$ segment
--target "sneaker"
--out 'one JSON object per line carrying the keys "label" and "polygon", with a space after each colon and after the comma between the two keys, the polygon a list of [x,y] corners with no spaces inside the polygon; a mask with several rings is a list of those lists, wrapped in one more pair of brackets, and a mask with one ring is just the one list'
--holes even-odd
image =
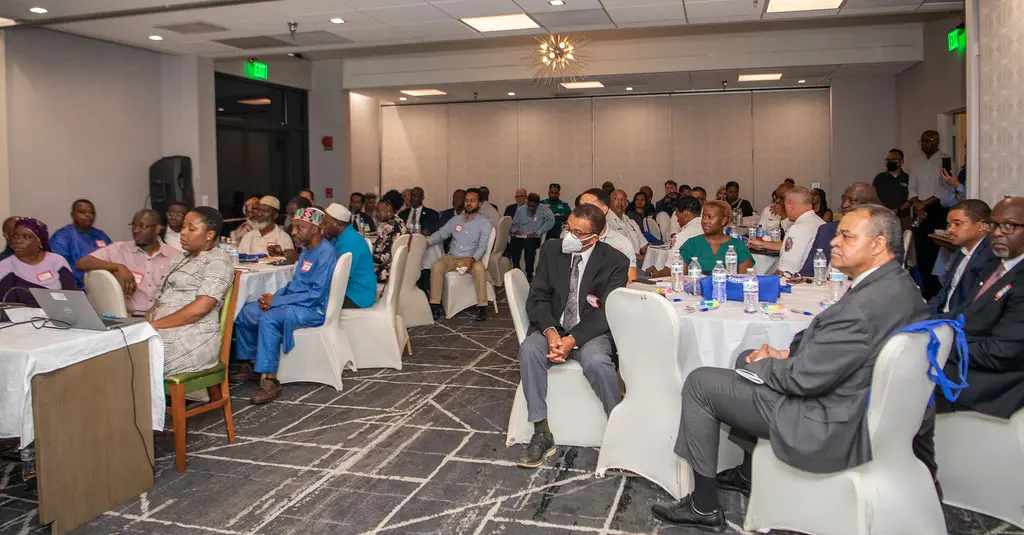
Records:
{"label": "sneaker", "polygon": [[526,447],[523,453],[517,461],[517,466],[524,468],[536,468],[543,463],[544,458],[554,455],[556,451],[552,433],[548,432],[535,432],[532,437],[530,442]]}
{"label": "sneaker", "polygon": [[745,479],[742,474],[740,467],[739,466],[722,471],[717,474],[716,478],[719,488],[726,490],[739,492],[749,498],[751,490],[751,482]]}
{"label": "sneaker", "polygon": [[261,374],[254,371],[252,364],[249,362],[243,362],[237,371],[229,374],[229,382],[247,382],[260,380]]}
{"label": "sneaker", "polygon": [[689,526],[705,532],[720,533],[725,532],[726,524],[723,511],[720,509],[707,513],[698,512],[692,503],[692,495],[688,495],[677,502],[670,504],[656,504],[652,506],[652,512],[654,516],[662,520],[673,524]]}
{"label": "sneaker", "polygon": [[477,315],[476,313],[475,321],[487,321],[487,306],[478,306]]}
{"label": "sneaker", "polygon": [[250,403],[256,405],[269,403],[278,397],[282,390],[280,383],[275,380],[269,379],[261,379],[260,386],[256,393],[254,393],[250,400]]}

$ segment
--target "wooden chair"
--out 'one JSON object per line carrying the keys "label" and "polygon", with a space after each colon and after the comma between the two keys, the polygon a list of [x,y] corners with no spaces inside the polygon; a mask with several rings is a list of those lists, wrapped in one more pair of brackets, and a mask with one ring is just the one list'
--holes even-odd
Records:
{"label": "wooden chair", "polygon": [[[235,443],[235,436],[228,381],[228,364],[232,339],[234,314],[241,271],[235,271],[233,286],[225,297],[220,316],[222,339],[219,362],[214,366],[206,370],[179,374],[166,377],[164,382],[165,392],[171,399],[171,406],[167,410],[172,418],[175,446],[177,472],[184,472],[186,467],[186,418],[223,408],[229,443]],[[211,401],[186,410],[185,394],[206,389]]]}

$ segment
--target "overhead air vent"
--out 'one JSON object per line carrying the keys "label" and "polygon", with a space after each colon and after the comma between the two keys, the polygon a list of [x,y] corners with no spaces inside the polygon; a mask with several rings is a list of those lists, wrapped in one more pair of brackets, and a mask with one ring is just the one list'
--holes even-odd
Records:
{"label": "overhead air vent", "polygon": [[156,28],[165,30],[185,35],[190,35],[212,33],[227,31],[228,28],[206,22],[198,21],[193,22],[170,24],[160,26],[156,26]]}
{"label": "overhead air vent", "polygon": [[252,37],[232,38],[229,39],[215,40],[212,41],[225,45],[244,50],[295,46],[295,43],[268,36],[256,36]]}

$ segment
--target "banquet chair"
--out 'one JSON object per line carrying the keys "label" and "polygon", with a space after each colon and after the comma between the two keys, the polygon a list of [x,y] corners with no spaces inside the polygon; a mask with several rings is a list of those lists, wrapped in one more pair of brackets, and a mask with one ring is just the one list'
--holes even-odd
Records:
{"label": "banquet chair", "polygon": [[662,241],[668,242],[673,234],[672,227],[672,215],[662,211],[657,213],[655,217],[656,222],[657,222],[661,232]]}
{"label": "banquet chair", "polygon": [[668,241],[666,237],[663,234],[660,225],[654,218],[650,217],[644,217],[644,228],[641,228],[641,231],[647,230],[653,236],[658,240],[664,242]]}
{"label": "banquet chair", "polygon": [[411,356],[411,346],[409,342],[409,335],[402,317],[398,315],[398,300],[399,292],[406,274],[406,268],[409,251],[408,247],[401,247],[396,249],[391,261],[391,274],[381,296],[373,306],[363,309],[341,309],[340,323],[351,344],[354,358],[352,365],[353,369],[374,368],[392,368],[400,370],[402,366],[402,348],[407,348]]}
{"label": "banquet chair", "polygon": [[500,287],[503,283],[505,274],[512,269],[512,263],[505,255],[506,250],[510,240],[511,222],[511,218],[507,216],[503,216],[499,221],[496,231],[495,243],[491,253],[487,271],[495,285]]}
{"label": "banquet chair", "polygon": [[121,285],[114,275],[104,270],[94,270],[85,273],[84,282],[86,295],[96,312],[101,315],[108,315],[122,318],[129,316],[124,295]]}
{"label": "banquet chair", "polygon": [[392,249],[394,251],[398,247],[408,248],[405,271],[398,297],[398,314],[405,323],[406,327],[429,325],[434,323],[432,314],[427,296],[417,285],[421,272],[421,266],[427,246],[427,238],[419,233],[415,235],[403,235],[394,242]]}
{"label": "banquet chair", "polygon": [[683,497],[691,488],[687,466],[673,451],[679,428],[683,382],[679,366],[680,339],[679,316],[669,301],[651,292],[619,288],[608,296],[606,304],[607,319],[619,356],[619,372],[626,386],[627,394],[609,415],[595,472],[600,478],[609,469],[629,470],[662,487],[677,500]]}
{"label": "banquet chair", "polygon": [[[223,408],[228,442],[235,444],[235,434],[227,373],[234,323],[234,314],[237,298],[237,290],[239,286],[242,273],[236,269],[232,287],[225,296],[220,313],[220,325],[222,336],[219,362],[214,366],[205,370],[168,376],[164,380],[165,393],[170,397],[171,402],[167,412],[171,414],[175,444],[176,468],[178,472],[184,472],[186,468],[186,418]],[[186,410],[185,394],[206,389],[209,395],[210,401]]]}
{"label": "banquet chair", "polygon": [[908,266],[908,260],[910,260],[910,256],[911,248],[913,241],[913,236],[912,231],[908,229],[904,231],[902,236],[903,246],[903,256],[901,260],[901,264],[904,268]]}
{"label": "banquet chair", "polygon": [[[582,366],[575,360],[569,359],[562,364],[552,366],[548,371],[548,390],[547,397],[549,426],[558,445],[593,447],[600,446],[604,435],[607,419],[603,406],[583,374]],[[529,321],[526,311],[526,300],[529,293],[529,284],[522,270],[515,269],[505,274],[506,294],[514,325],[520,344],[524,340],[529,330]],[[517,388],[509,420],[506,445],[529,442],[533,432],[533,425],[528,420],[528,411],[521,381]]]}
{"label": "banquet chair", "polygon": [[325,320],[322,326],[298,329],[293,333],[295,344],[290,352],[281,356],[277,378],[281,384],[299,382],[312,382],[331,386],[338,391],[342,391],[342,372],[346,365],[354,360],[351,344],[339,321],[350,273],[352,253],[345,253],[338,258],[332,277],[325,313]]}
{"label": "banquet chair", "polygon": [[[857,467],[828,474],[816,474],[794,468],[780,461],[773,453],[770,441],[760,439],[753,453],[752,486],[744,527],[748,532],[767,528],[833,535],[929,535],[946,533],[943,512],[928,469],[913,455],[911,443],[920,427],[934,384],[928,377],[927,345],[930,338],[928,333],[901,333],[886,341],[874,366],[867,417],[872,460]],[[952,346],[953,330],[944,325],[935,331],[939,338],[938,365],[943,366]]]}
{"label": "banquet chair", "polygon": [[[477,304],[474,282],[470,271],[463,274],[453,271],[445,274],[442,290],[441,302],[448,320],[463,310]],[[486,249],[483,256],[488,301],[492,302],[496,313],[499,311],[493,287],[493,281],[487,277],[487,268],[490,262],[490,257],[496,241],[497,231],[492,228]]]}
{"label": "banquet chair", "polygon": [[943,489],[945,504],[977,512],[1000,519],[1020,528],[1024,528],[1024,463],[1024,409],[1020,409],[1007,420],[971,411],[937,415],[935,427],[935,444],[936,458],[939,469],[938,477]]}

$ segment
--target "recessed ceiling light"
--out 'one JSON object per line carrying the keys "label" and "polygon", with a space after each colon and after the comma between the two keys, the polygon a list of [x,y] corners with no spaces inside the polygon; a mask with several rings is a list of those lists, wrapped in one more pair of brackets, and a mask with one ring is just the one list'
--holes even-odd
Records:
{"label": "recessed ceiling light", "polygon": [[36,14],[44,14],[48,13],[48,10],[44,8],[40,7],[33,7],[29,9],[29,11]]}
{"label": "recessed ceiling light", "polygon": [[565,5],[565,2],[562,0],[549,0],[549,4],[556,7]]}
{"label": "recessed ceiling light", "polygon": [[158,35],[150,35],[148,38],[153,41],[162,41],[164,38],[162,36]]}
{"label": "recessed ceiling light", "polygon": [[770,0],[766,12],[771,13],[790,12],[833,9],[838,9],[843,0]]}
{"label": "recessed ceiling light", "polygon": [[460,20],[479,32],[486,32],[503,31],[539,28],[539,25],[531,18],[525,14],[506,15],[462,18]]}
{"label": "recessed ceiling light", "polygon": [[514,92],[508,92],[507,95],[510,96],[514,96],[517,94]]}
{"label": "recessed ceiling light", "polygon": [[334,18],[329,19],[330,22],[334,24],[342,24],[346,22],[342,19],[343,18],[336,17]]}
{"label": "recessed ceiling light", "polygon": [[442,96],[448,94],[445,92],[440,90],[434,89],[409,89],[405,90],[401,90],[400,92],[407,95],[412,96],[418,97],[427,96]]}
{"label": "recessed ceiling light", "polygon": [[806,80],[802,79],[800,80],[798,80],[798,84],[805,84],[806,82]]}
{"label": "recessed ceiling light", "polygon": [[254,98],[248,99],[238,100],[238,103],[248,105],[270,105],[272,101],[268,98]]}
{"label": "recessed ceiling light", "polygon": [[560,84],[567,89],[582,89],[597,88],[601,88],[605,87],[602,82],[598,81],[587,81],[583,82],[564,82]]}
{"label": "recessed ceiling light", "polygon": [[407,97],[400,97],[399,100],[402,101],[406,101],[408,100]]}
{"label": "recessed ceiling light", "polygon": [[742,74],[738,76],[738,81],[741,82],[766,81],[776,81],[782,78],[782,73],[772,73],[770,74]]}
{"label": "recessed ceiling light", "polygon": [[217,110],[219,112],[224,112],[225,110],[224,108],[220,107],[218,107]]}
{"label": "recessed ceiling light", "polygon": [[633,89],[633,87],[626,87],[625,90],[628,91],[632,91]]}

